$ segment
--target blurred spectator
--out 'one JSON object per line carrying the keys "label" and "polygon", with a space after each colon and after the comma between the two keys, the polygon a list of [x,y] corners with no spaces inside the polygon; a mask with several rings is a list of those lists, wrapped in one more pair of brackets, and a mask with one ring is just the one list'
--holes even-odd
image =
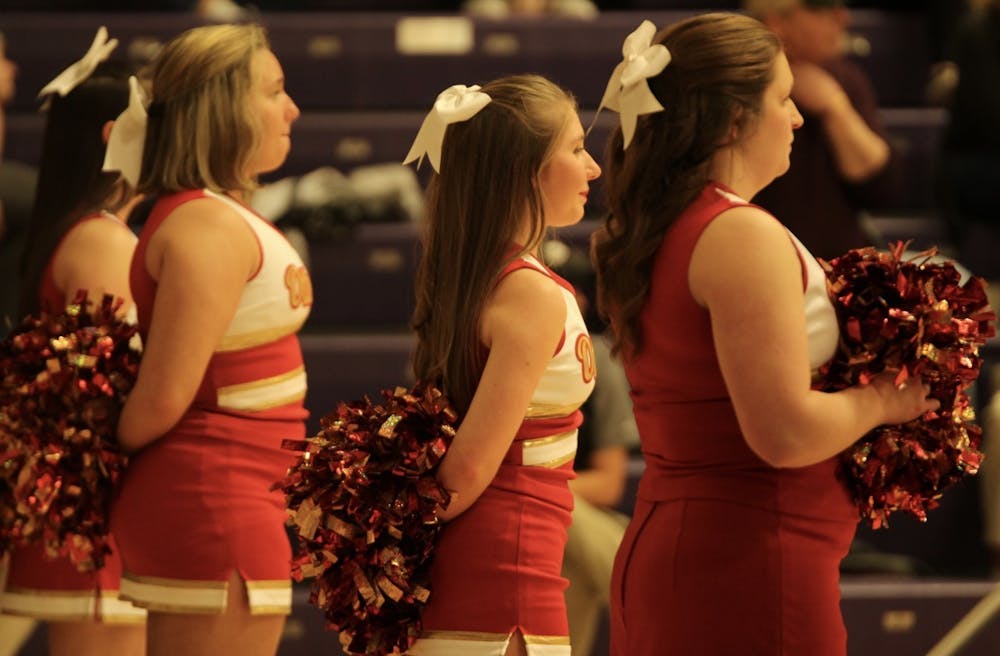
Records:
{"label": "blurred spectator", "polygon": [[849,249],[874,244],[880,239],[866,229],[861,221],[861,211],[887,208],[894,203],[899,164],[885,135],[872,85],[861,69],[845,57],[843,46],[850,13],[840,0],[743,0],[744,9],[759,18],[782,39],[795,78],[792,96],[806,122],[795,134],[790,170],[758,194],[753,201],[777,215],[815,256],[830,259]]}

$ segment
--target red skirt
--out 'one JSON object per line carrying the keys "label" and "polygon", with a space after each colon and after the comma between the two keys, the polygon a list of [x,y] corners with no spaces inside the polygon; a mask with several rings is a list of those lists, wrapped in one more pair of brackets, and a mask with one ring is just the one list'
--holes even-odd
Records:
{"label": "red skirt", "polygon": [[782,655],[839,656],[846,654],[846,633],[840,610],[839,563],[847,553],[857,522],[806,517],[726,501],[703,499],[652,501],[640,499],[618,553],[612,583],[612,656],[778,656]]}
{"label": "red skirt", "polygon": [[0,597],[0,612],[49,621],[72,621],[95,620],[110,623],[145,622],[145,610],[118,599],[121,576],[121,562],[113,536],[110,541],[112,552],[105,558],[105,567],[95,572],[80,573],[68,559],[48,559],[41,544],[13,550],[9,561],[6,583]]}
{"label": "red skirt", "polygon": [[[560,572],[573,503],[567,482],[573,475],[571,460],[557,465],[527,465],[504,462],[488,488],[471,507],[445,526],[440,535],[431,574],[431,598],[422,616],[424,633],[409,653],[416,654],[501,654],[512,633],[521,632],[527,644],[529,654],[570,654],[564,592],[568,584]],[[570,436],[575,450],[575,430]]]}
{"label": "red skirt", "polygon": [[291,546],[284,526],[286,515],[283,493],[270,490],[294,461],[295,453],[280,449],[282,438],[301,438],[305,428],[299,423],[250,420],[205,413],[202,419],[189,420],[135,456],[131,461],[112,511],[112,525],[121,551],[123,564],[122,596],[143,607],[166,612],[221,612],[225,606],[228,579],[234,570],[246,583],[252,613],[262,614],[288,614],[291,604],[290,564]]}

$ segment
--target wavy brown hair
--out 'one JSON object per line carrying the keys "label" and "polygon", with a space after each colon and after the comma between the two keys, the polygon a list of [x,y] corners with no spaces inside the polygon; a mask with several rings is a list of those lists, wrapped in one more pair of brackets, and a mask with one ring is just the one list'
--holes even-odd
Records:
{"label": "wavy brown hair", "polygon": [[648,84],[665,111],[640,116],[632,143],[625,151],[620,127],[613,132],[606,155],[604,187],[608,204],[607,218],[592,238],[592,258],[598,278],[598,306],[614,328],[615,349],[630,357],[642,350],[643,338],[639,319],[650,287],[650,279],[655,257],[665,232],[708,182],[713,154],[749,133],[759,114],[763,94],[773,77],[773,64],[781,49],[778,39],[758,21],[739,14],[709,13],[686,19],[660,30],[653,42],[665,45],[673,56],[668,66]]}
{"label": "wavy brown hair", "polygon": [[[469,120],[449,125],[442,144],[441,173],[433,175],[428,187],[422,257],[417,274],[416,307],[411,324],[419,337],[414,362],[415,377],[440,384],[460,413],[467,411],[485,364],[485,352],[480,339],[480,320],[483,307],[506,263],[538,245],[545,234],[542,199],[537,182],[538,174],[549,158],[576,105],[571,94],[544,78],[533,74],[503,77],[481,87],[493,100]],[[527,219],[530,237],[515,255],[512,250]]]}
{"label": "wavy brown hair", "polygon": [[217,191],[254,189],[257,182],[247,174],[248,163],[258,148],[260,127],[248,100],[252,85],[251,66],[253,53],[269,47],[264,28],[254,24],[204,26],[190,29],[169,42],[155,60],[152,73],[152,96],[139,185],[140,192],[153,193],[205,188]]}

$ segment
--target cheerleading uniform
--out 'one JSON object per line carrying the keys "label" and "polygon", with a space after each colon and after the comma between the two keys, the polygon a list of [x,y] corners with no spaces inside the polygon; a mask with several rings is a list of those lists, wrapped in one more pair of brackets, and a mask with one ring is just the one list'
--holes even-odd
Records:
{"label": "cheerleading uniform", "polygon": [[[618,552],[611,586],[613,656],[779,656],[784,655],[845,656],[846,634],[839,606],[839,562],[847,552],[859,517],[845,486],[835,477],[836,457],[802,468],[773,468],[758,457],[744,439],[718,363],[709,312],[692,298],[688,282],[691,255],[703,231],[721,212],[748,203],[718,185],[709,184],[668,229],[655,257],[649,294],[640,318],[645,347],[626,363],[647,468],[640,482],[634,514]],[[791,237],[801,261],[810,365],[813,371],[831,358],[837,348],[839,329],[822,270],[801,243]]]}
{"label": "cheerleading uniform", "polygon": [[[79,572],[67,557],[51,558],[46,555],[44,544],[36,543],[16,549],[11,553],[5,585],[0,596],[0,612],[52,621],[100,620],[108,623],[129,622],[144,622],[146,612],[118,598],[121,570],[121,561],[112,535],[108,541],[113,551],[106,556],[104,567],[96,572]],[[53,265],[67,235],[84,222],[94,220],[107,221],[114,224],[114,229],[129,230],[118,218],[104,212],[98,212],[81,218],[63,235],[53,251],[43,272],[39,289],[39,307],[44,313],[57,314],[65,309],[65,295],[56,285],[53,276]]]}
{"label": "cheerleading uniform", "polygon": [[523,634],[529,656],[570,656],[564,593],[567,583],[561,575],[561,564],[573,502],[569,487],[581,415],[579,408],[593,389],[595,373],[593,349],[571,285],[527,255],[506,266],[500,278],[517,269],[533,269],[553,279],[561,288],[568,313],[562,339],[533,394],[524,419],[493,481],[470,508],[445,525],[440,535],[431,572],[431,598],[422,615],[423,635],[407,653],[417,656],[502,656],[513,633]]}
{"label": "cheerleading uniform", "polygon": [[252,230],[260,247],[260,267],[245,285],[234,316],[211,357],[194,400],[174,427],[132,458],[111,516],[124,565],[121,595],[139,606],[164,612],[221,612],[226,607],[227,583],[234,569],[246,583],[251,614],[286,614],[291,610],[290,543],[284,527],[285,505],[282,493],[271,489],[295,459],[295,454],[281,448],[282,440],[304,438],[306,378],[297,334],[313,304],[311,282],[298,254],[275,227],[236,200],[205,190],[193,190],[160,197],[140,236],[131,271],[131,285],[143,338],[149,329],[157,287],[144,265],[147,243],[175,208],[190,200],[210,198],[235,210]]}

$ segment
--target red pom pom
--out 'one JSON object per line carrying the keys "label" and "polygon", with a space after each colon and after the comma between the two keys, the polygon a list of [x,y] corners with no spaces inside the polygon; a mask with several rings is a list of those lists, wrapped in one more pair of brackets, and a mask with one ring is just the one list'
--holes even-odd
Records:
{"label": "red pom pom", "polygon": [[889,514],[903,509],[925,522],[927,511],[937,506],[943,490],[968,474],[975,474],[982,459],[980,430],[965,389],[977,379],[982,363],[977,348],[995,335],[995,315],[989,306],[983,279],[974,277],[961,285],[959,273],[951,263],[933,263],[934,249],[903,261],[904,243],[896,242],[888,253],[869,248],[853,250],[823,265],[828,277],[828,288],[841,325],[841,341],[835,357],[821,368],[818,388],[829,392],[865,383],[884,371],[898,371],[897,384],[918,375],[931,387],[931,395],[942,403],[939,409],[904,425],[880,426],[863,437],[842,455],[838,472],[853,495],[861,516],[875,528],[887,526]]}
{"label": "red pom pom", "polygon": [[0,552],[41,541],[50,557],[68,557],[81,572],[100,569],[108,552],[108,510],[118,480],[128,461],[115,440],[117,419],[126,396],[134,383],[141,355],[131,344],[138,328],[116,317],[123,300],[106,295],[96,308],[82,291],[64,313],[26,318],[0,345],[3,378],[0,382]]}
{"label": "red pom pom", "polygon": [[284,447],[305,452],[278,487],[285,492],[292,524],[298,528],[300,553],[293,562],[293,578],[316,576],[309,601],[324,611],[328,628],[339,631],[342,644],[348,653],[380,655],[405,652],[421,633],[420,612],[430,596],[429,575],[435,540],[441,526],[436,508],[448,506],[449,494],[435,479],[436,470],[455,433],[456,414],[442,393],[429,384],[418,384],[412,389],[383,390],[384,405],[374,405],[368,400],[339,404],[337,411],[323,419],[320,434],[302,441],[287,441]]}

